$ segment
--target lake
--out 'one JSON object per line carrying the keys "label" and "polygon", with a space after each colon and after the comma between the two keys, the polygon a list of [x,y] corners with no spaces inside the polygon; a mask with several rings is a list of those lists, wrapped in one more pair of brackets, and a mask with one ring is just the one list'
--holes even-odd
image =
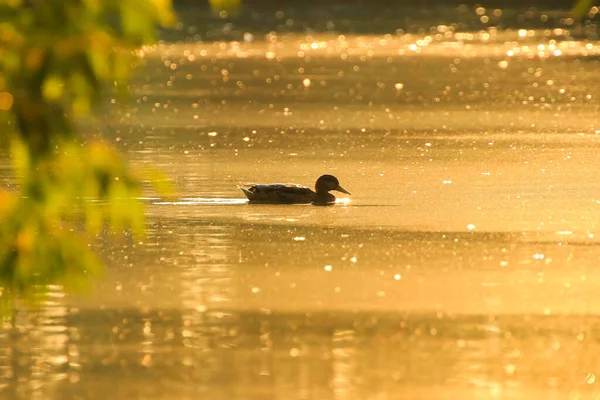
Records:
{"label": "lake", "polygon": [[[127,101],[109,100],[86,134],[102,138],[126,152],[134,167],[157,166],[175,180],[177,198],[146,197],[148,233],[145,239],[100,240],[96,246],[108,266],[88,295],[69,295],[56,285],[40,310],[19,309],[0,331],[0,394],[6,399],[339,399],[597,399],[596,373],[600,373],[600,269],[600,186],[598,182],[600,135],[600,44],[580,27],[560,24],[561,14],[531,25],[492,28],[467,21],[503,21],[495,10],[468,9],[463,17],[450,13],[444,23],[418,20],[402,30],[338,32],[334,28],[307,32],[288,29],[231,33],[231,24],[220,23],[216,36],[189,37],[189,24],[156,46],[145,48]],[[339,194],[336,206],[247,204],[238,186],[248,182],[292,182],[310,186],[324,173],[334,174],[352,195]],[[3,160],[2,180],[12,182]],[[518,22],[520,12],[504,10]]]}

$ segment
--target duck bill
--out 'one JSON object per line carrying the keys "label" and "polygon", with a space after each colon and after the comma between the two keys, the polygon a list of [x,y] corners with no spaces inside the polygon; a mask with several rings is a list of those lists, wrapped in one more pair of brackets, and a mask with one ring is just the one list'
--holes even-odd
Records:
{"label": "duck bill", "polygon": [[351,195],[351,193],[339,185],[334,189],[334,190],[350,195]]}

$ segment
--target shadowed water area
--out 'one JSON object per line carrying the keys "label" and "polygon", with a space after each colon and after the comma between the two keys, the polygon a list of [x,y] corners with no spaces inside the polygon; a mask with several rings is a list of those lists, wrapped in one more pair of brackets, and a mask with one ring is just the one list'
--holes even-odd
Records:
{"label": "shadowed water area", "polygon": [[[0,332],[0,395],[4,398],[84,399],[127,398],[162,399],[594,399],[598,392],[600,320],[599,162],[600,46],[589,30],[559,23],[562,14],[537,12],[531,17],[518,11],[471,8],[427,18],[388,20],[384,33],[369,33],[358,12],[353,18],[357,30],[335,31],[338,26],[352,27],[352,20],[324,20],[325,29],[307,33],[294,27],[294,15],[275,16],[279,30],[262,32],[256,20],[252,31],[212,19],[212,32],[193,27],[194,13],[184,14],[181,31],[166,33],[162,44],[145,50],[127,102],[107,102],[105,113],[83,126],[126,152],[134,166],[156,165],[175,180],[177,199],[148,198],[148,236],[142,240],[99,241],[96,246],[109,267],[87,296],[71,296],[56,286],[40,311],[19,310]],[[237,184],[291,182],[312,186],[323,173],[334,174],[353,196],[335,193],[342,201],[333,206],[247,204]],[[0,176],[8,187],[13,184],[4,158]]]}

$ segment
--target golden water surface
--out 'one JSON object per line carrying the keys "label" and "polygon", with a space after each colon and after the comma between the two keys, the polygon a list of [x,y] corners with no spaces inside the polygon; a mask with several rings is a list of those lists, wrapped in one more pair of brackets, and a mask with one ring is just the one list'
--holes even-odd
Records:
{"label": "golden water surface", "polygon": [[[432,34],[340,35],[330,33],[245,35],[245,41],[169,42],[143,50],[143,63],[136,75],[130,104],[110,103],[94,124],[104,138],[125,151],[135,166],[157,165],[176,181],[177,199],[148,198],[148,236],[141,241],[123,240],[96,244],[109,268],[87,296],[72,296],[55,286],[41,310],[19,309],[0,332],[0,397],[10,399],[380,399],[598,399],[600,317],[600,206],[599,43],[575,38],[562,29],[458,31],[441,24]],[[321,173],[335,174],[352,195],[332,207],[248,205],[237,185],[247,182],[293,182],[310,186]],[[10,175],[4,168],[2,178],[10,183]]]}

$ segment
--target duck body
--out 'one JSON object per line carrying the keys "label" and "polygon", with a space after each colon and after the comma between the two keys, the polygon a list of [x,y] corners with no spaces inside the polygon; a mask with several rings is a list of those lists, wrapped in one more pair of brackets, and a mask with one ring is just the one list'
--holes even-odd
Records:
{"label": "duck body", "polygon": [[335,203],[335,196],[329,193],[330,190],[337,190],[349,194],[349,192],[341,187],[338,180],[331,175],[323,175],[316,181],[316,192],[307,187],[295,184],[284,184],[280,183],[270,184],[255,184],[245,188],[240,186],[240,188],[251,203],[284,204],[306,204],[311,203],[315,205],[327,205]]}
{"label": "duck body", "polygon": [[309,188],[301,185],[276,183],[274,184],[259,184],[253,185],[248,188],[241,188],[246,196],[251,202],[291,204],[302,204],[311,203],[317,194]]}

